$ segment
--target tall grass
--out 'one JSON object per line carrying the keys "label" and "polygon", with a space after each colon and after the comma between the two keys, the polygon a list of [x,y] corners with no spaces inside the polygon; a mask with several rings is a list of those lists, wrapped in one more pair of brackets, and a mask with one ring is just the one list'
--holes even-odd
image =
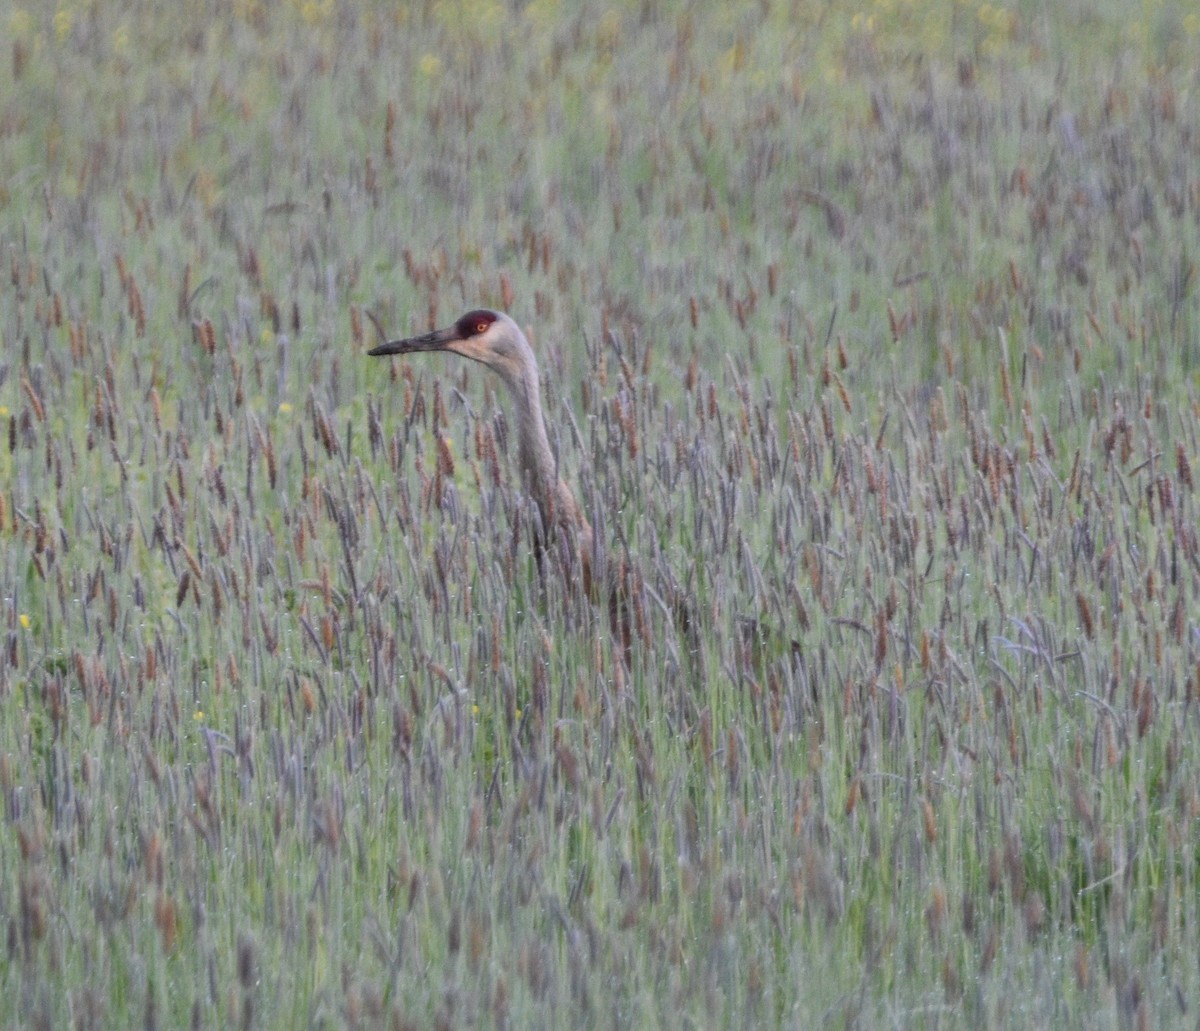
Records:
{"label": "tall grass", "polygon": [[[875,4],[845,12],[820,4],[508,6],[468,0],[397,12],[391,5],[302,3],[0,11],[9,41],[0,72],[0,625],[0,927],[0,1013],[6,1026],[924,1026],[1152,1027],[1192,1023],[1197,1002],[1200,641],[1197,620],[1198,234],[1196,19],[1185,5]],[[638,570],[628,657],[574,585],[540,574],[530,539],[537,517],[515,474],[512,414],[493,380],[450,359],[368,361],[373,315],[398,334],[446,322],[479,303],[505,307],[527,328],[543,367],[552,441],[613,562]],[[697,635],[682,634],[664,599],[689,597]]]}

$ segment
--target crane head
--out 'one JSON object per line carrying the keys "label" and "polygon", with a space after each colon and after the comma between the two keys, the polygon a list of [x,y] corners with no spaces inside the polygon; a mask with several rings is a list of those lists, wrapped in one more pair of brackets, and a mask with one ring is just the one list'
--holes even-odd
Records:
{"label": "crane head", "polygon": [[446,351],[480,362],[500,374],[513,387],[531,374],[536,381],[537,367],[532,351],[524,335],[514,321],[506,314],[488,309],[475,309],[463,315],[451,326],[414,337],[386,342],[371,349],[368,354],[372,356],[398,355],[434,351]]}

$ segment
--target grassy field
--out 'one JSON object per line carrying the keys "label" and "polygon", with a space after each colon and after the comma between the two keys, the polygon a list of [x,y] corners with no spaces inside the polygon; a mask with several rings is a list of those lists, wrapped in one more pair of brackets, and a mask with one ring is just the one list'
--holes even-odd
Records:
{"label": "grassy field", "polygon": [[[1200,1018],[1200,293],[1200,19],[1187,3],[774,2],[735,4],[497,2],[112,4],[0,5],[0,1025],[25,1028],[1196,1027]],[[535,514],[515,472],[515,422],[495,379],[453,358],[370,359],[374,315],[391,334],[421,331],[483,304],[510,310],[540,355],[553,445],[613,559],[639,571],[629,660],[576,586],[539,576],[530,541]],[[689,640],[661,599],[686,593],[698,633]]]}

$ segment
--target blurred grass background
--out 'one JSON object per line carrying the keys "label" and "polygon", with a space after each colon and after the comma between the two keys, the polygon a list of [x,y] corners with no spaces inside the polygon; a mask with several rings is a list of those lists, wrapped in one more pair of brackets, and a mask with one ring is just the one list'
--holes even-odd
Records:
{"label": "blurred grass background", "polygon": [[[1148,1027],[1194,1024],[1197,1001],[1198,635],[1197,457],[1198,17],[1186,3],[603,4],[450,2],[408,6],[311,2],[0,6],[6,52],[0,64],[0,467],[0,924],[5,930],[0,1019],[9,1027],[979,1026]],[[570,584],[540,581],[529,543],[530,510],[512,470],[508,401],[485,375],[448,359],[369,361],[373,313],[390,333],[416,332],[482,304],[507,308],[526,329],[543,365],[551,435],[565,470],[616,558],[642,571],[630,662]],[[698,653],[656,600],[678,583],[696,604]]]}

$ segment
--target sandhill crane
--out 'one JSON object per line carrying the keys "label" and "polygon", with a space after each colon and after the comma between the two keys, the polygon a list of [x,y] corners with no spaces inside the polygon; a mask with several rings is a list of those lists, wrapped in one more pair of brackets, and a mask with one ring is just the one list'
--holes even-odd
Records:
{"label": "sandhill crane", "polygon": [[[461,316],[453,325],[418,336],[387,341],[367,351],[370,356],[386,356],[439,351],[450,352],[482,363],[500,376],[512,395],[518,418],[519,457],[522,474],[541,515],[542,530],[560,546],[570,574],[577,568],[585,593],[595,604],[602,601],[606,593],[611,630],[623,649],[625,663],[629,663],[635,623],[644,634],[644,597],[648,594],[673,621],[686,642],[687,657],[693,678],[701,684],[706,678],[696,608],[669,571],[659,567],[664,598],[659,596],[643,579],[636,567],[624,561],[602,565],[605,553],[575,497],[561,477],[549,440],[542,410],[539,366],[528,340],[516,322],[506,314],[488,309],[474,309]],[[739,616],[737,620],[746,648],[771,635],[770,630],[753,617]],[[603,569],[604,593],[593,577],[593,567]],[[791,639],[790,648],[793,658],[803,653],[801,644]],[[537,544],[540,549],[550,543],[539,534]],[[377,321],[376,329],[385,336]]]}
{"label": "sandhill crane", "polygon": [[542,408],[538,365],[531,346],[517,323],[506,314],[487,309],[475,309],[463,315],[451,326],[419,336],[385,342],[367,352],[372,356],[399,355],[443,350],[480,362],[499,375],[511,393],[517,413],[520,467],[531,495],[538,506],[546,534],[562,534],[570,561],[577,561],[586,592],[592,593],[592,566],[595,544],[590,524],[571,491],[559,475],[557,465],[546,431]]}
{"label": "sandhill crane", "polygon": [[[414,337],[384,342],[367,352],[373,357],[437,351],[450,352],[479,362],[497,373],[510,390],[518,417],[519,458],[523,476],[540,513],[545,535],[554,537],[570,568],[575,563],[586,594],[596,603],[605,600],[593,575],[593,566],[604,554],[580,505],[559,474],[543,417],[538,363],[529,342],[515,321],[504,313],[488,309],[475,309],[463,315],[451,326]],[[672,579],[666,586],[668,597],[665,603],[645,583],[635,567],[623,562],[607,564],[604,576],[610,625],[628,664],[635,625],[645,628],[644,597],[649,593],[664,611],[672,613],[676,624],[687,639],[688,651],[694,662],[700,662],[699,643],[691,605]]]}

